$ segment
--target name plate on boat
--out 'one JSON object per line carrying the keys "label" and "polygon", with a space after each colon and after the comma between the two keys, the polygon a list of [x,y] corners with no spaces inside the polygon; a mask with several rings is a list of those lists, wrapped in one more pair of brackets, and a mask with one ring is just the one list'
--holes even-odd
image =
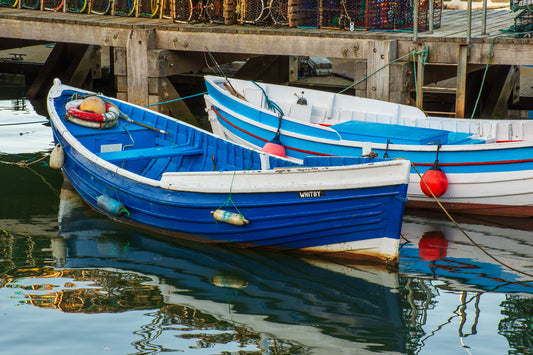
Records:
{"label": "name plate on boat", "polygon": [[301,198],[310,198],[321,197],[325,196],[325,191],[321,190],[317,190],[313,191],[302,191],[298,192],[298,196]]}

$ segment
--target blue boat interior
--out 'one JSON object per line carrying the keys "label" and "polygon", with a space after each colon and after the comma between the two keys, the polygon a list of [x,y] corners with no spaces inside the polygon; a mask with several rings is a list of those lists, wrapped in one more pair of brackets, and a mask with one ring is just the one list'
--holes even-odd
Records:
{"label": "blue boat interior", "polygon": [[343,140],[348,140],[378,143],[404,144],[407,145],[428,145],[447,144],[451,145],[474,144],[484,144],[486,140],[473,138],[471,133],[454,132],[450,131],[430,128],[416,127],[393,124],[352,120],[330,126],[330,128],[336,130],[340,135]]}
{"label": "blue boat interior", "polygon": [[[115,127],[100,129],[93,129],[77,125],[65,119],[65,105],[76,93],[72,91],[65,91],[62,96],[55,100],[56,109],[70,132],[90,151],[105,160],[134,173],[152,179],[159,180],[165,172],[229,171],[240,170],[260,170],[266,166],[261,160],[261,153],[219,138],[205,131],[158,114],[153,111],[143,109],[111,99],[104,98],[116,105],[121,113],[121,117],[126,117],[135,122],[121,118]],[[309,157],[304,160],[303,165],[309,167],[347,165],[381,161],[377,158],[337,157]],[[277,168],[303,166],[295,162],[267,155],[268,168]]]}

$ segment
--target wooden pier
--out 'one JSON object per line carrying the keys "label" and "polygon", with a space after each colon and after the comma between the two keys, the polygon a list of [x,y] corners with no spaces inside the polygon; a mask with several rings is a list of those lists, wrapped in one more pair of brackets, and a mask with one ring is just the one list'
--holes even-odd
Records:
{"label": "wooden pier", "polygon": [[[423,92],[446,92],[454,97],[454,106],[450,112],[438,112],[469,118],[482,83],[484,87],[478,116],[498,118],[506,114],[508,106],[519,102],[520,66],[533,65],[533,48],[531,38],[515,38],[513,34],[500,31],[511,27],[517,14],[507,9],[488,9],[484,30],[481,10],[471,11],[471,28],[468,30],[468,12],[461,10],[443,10],[439,28],[431,32],[372,31],[296,28],[285,26],[236,25],[174,23],[168,19],[135,17],[107,16],[9,8],[0,8],[0,47],[19,46],[35,43],[57,43],[31,90],[35,92],[49,88],[51,77],[58,74],[56,68],[62,68],[60,75],[66,83],[85,84],[88,77],[98,77],[101,52],[109,53],[118,97],[142,105],[168,100],[178,95],[167,77],[185,73],[196,73],[206,66],[206,48],[215,55],[220,64],[237,60],[254,58],[256,62],[251,79],[261,79],[263,74],[277,75],[277,81],[292,82],[297,80],[299,56],[325,57],[343,62],[351,67],[357,95],[403,103],[415,104],[424,109]],[[442,87],[440,83],[453,79],[454,87]]]}

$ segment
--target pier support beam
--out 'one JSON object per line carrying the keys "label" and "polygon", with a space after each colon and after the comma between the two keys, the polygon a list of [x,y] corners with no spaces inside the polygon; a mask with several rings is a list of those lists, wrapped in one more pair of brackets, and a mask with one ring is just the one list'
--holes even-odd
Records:
{"label": "pier support beam", "polygon": [[289,56],[289,81],[288,79],[289,84],[298,80],[299,62],[298,56]]}
{"label": "pier support beam", "polygon": [[413,63],[402,63],[398,62],[390,65],[389,100],[391,102],[400,104],[411,105],[411,90],[414,86]]}
{"label": "pier support beam", "polygon": [[155,30],[132,30],[128,38],[126,47],[127,55],[126,59],[127,63],[127,100],[132,103],[143,106],[149,104],[148,83],[148,51],[153,48],[155,41]]}
{"label": "pier support beam", "polygon": [[384,41],[369,41],[369,51],[367,63],[367,75],[371,75],[367,80],[367,97],[369,98],[389,101],[390,97],[390,66],[386,65],[388,64],[397,57],[397,41],[393,40],[386,40]]}
{"label": "pier support beam", "polygon": [[424,65],[425,67],[424,58],[424,52],[423,54],[424,44],[422,43],[418,43],[417,48],[418,53],[416,60],[417,60],[416,79],[416,107],[423,111],[423,100],[424,92],[423,94],[424,76]]}
{"label": "pier support beam", "polygon": [[[389,75],[382,80],[387,80],[389,87],[387,96],[379,99],[396,103],[411,105],[411,91],[414,87],[415,84],[414,79],[413,64],[411,63],[398,62],[389,65]],[[366,77],[367,69],[367,60],[356,60],[354,64],[355,70],[354,82],[357,82]],[[355,92],[355,96],[364,97],[371,97],[367,95],[373,88],[368,86],[367,81],[363,81],[354,86]]]}
{"label": "pier support beam", "polygon": [[[129,51],[119,48],[114,48],[114,71],[117,94],[117,98],[131,102],[133,97],[140,101],[134,102],[142,106],[149,105],[153,105],[150,109],[159,112],[172,115],[192,124],[196,124],[196,121],[188,109],[185,102],[181,101],[172,101],[167,104],[157,105],[159,103],[178,99],[181,97],[168,79],[169,76],[191,71],[196,71],[203,67],[203,57],[180,54],[179,53],[166,50],[147,50],[146,55],[146,61],[143,70],[143,77],[137,76],[130,78],[129,74],[131,66],[130,67]],[[130,82],[135,82],[140,81],[134,90],[130,85]]]}
{"label": "pier support beam", "polygon": [[455,113],[455,117],[461,118],[465,118],[466,94],[467,65],[468,60],[469,50],[469,44],[459,44],[458,62],[457,73],[456,96]]}
{"label": "pier support beam", "polygon": [[397,57],[397,41],[369,41],[369,45],[364,48],[365,53],[368,51],[367,60],[362,59],[354,61],[354,82],[359,83],[354,86],[355,92],[355,96],[370,98],[404,104],[411,104],[410,92],[414,85],[414,77],[413,66],[411,62],[398,62],[392,63]]}
{"label": "pier support beam", "polygon": [[99,78],[101,74],[100,59],[100,52],[99,47],[92,45],[69,44],[65,43],[57,43],[47,59],[43,67],[38,74],[25,96],[32,98],[39,98],[45,96],[52,84],[53,78],[58,77],[65,84],[92,90],[92,79]]}
{"label": "pier support beam", "polygon": [[508,105],[517,103],[519,99],[520,71],[519,66],[508,66],[497,65],[489,67],[487,72],[477,113],[480,118],[491,119],[501,119],[506,118],[508,111]]}

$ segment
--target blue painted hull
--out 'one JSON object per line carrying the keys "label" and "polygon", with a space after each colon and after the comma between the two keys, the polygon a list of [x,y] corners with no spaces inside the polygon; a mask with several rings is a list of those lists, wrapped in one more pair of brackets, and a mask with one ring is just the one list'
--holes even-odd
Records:
{"label": "blue painted hull", "polygon": [[[73,153],[67,154],[63,172],[84,199],[95,208],[99,209],[96,200],[105,191],[114,198],[127,206],[132,221],[165,231],[178,231],[206,237],[214,241],[273,246],[289,248],[302,248],[325,244],[341,243],[372,238],[399,236],[403,212],[401,196],[406,194],[406,185],[352,190],[328,191],[327,199],[319,202],[302,200],[295,192],[262,194],[240,194],[232,196],[233,201],[243,215],[254,223],[249,225],[239,226],[215,221],[210,212],[219,208],[227,201],[228,195],[182,192],[170,192],[121,177]],[[65,142],[58,137],[58,141],[68,148]]]}
{"label": "blue painted hull", "polygon": [[[153,131],[124,121],[115,127],[96,132],[91,129],[79,126],[64,119],[64,102],[72,95],[71,91],[50,94],[49,107],[55,141],[62,146],[65,153],[63,172],[85,201],[101,212],[110,215],[97,201],[103,194],[124,205],[128,214],[111,217],[120,221],[175,236],[206,241],[294,249],[312,248],[312,251],[340,251],[327,248],[339,244],[377,241],[369,257],[390,260],[397,260],[397,249],[407,189],[408,167],[405,168],[405,182],[381,186],[335,187],[336,181],[313,187],[317,194],[300,195],[301,189],[292,190],[288,188],[279,191],[262,185],[248,192],[238,192],[248,187],[239,182],[239,173],[230,171],[237,169],[260,169],[259,153],[220,139],[206,132],[159,114],[120,101],[107,98],[129,117],[168,132],[162,137],[181,147],[181,137],[187,137],[188,141],[204,143],[201,154],[194,148],[194,155],[151,158],[141,154],[153,148],[143,146],[130,154],[127,149],[102,153],[103,148],[115,145],[126,146],[132,142],[148,143],[150,135],[162,135]],[[250,223],[242,225],[236,225],[215,220],[212,214],[218,208],[243,215]],[[272,172],[272,184],[276,186],[278,176],[302,166],[294,162],[270,157],[269,166],[281,168]],[[230,178],[231,184],[214,193],[202,191],[202,179],[205,179],[205,191],[219,186],[210,185],[214,174],[220,174],[220,179]],[[192,179],[199,184],[199,190],[175,187],[185,181],[190,185]],[[260,170],[256,173],[251,172],[245,178],[250,181],[268,173]],[[341,250],[364,258],[366,251],[356,250]],[[153,178],[157,165],[166,164],[161,173]],[[180,169],[196,175],[191,179],[179,174]],[[220,171],[225,165],[229,174]],[[164,147],[157,150],[157,154],[162,154]],[[229,160],[234,165],[232,170],[228,165]],[[300,179],[304,179],[309,175],[304,173]],[[218,172],[212,172],[214,164]],[[383,255],[379,250],[383,247]]]}

